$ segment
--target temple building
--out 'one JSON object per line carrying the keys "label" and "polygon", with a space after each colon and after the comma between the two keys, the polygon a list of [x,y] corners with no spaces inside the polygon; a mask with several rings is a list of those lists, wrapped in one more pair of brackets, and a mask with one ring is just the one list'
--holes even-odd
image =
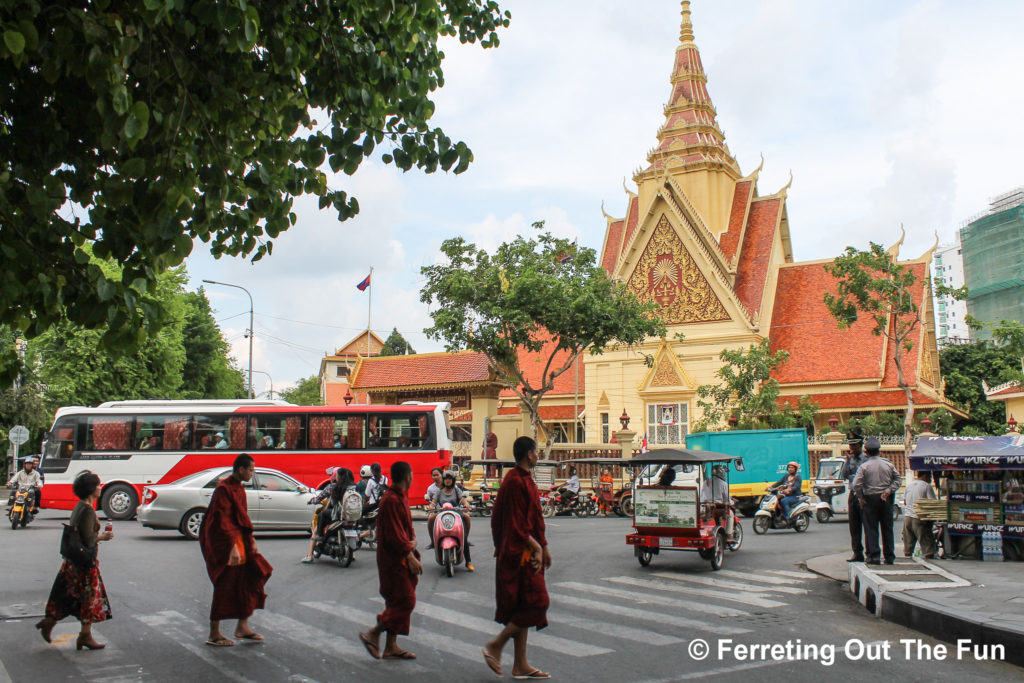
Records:
{"label": "temple building", "polygon": [[[722,349],[745,349],[769,338],[772,350],[786,349],[792,355],[775,374],[785,401],[809,394],[820,406],[818,427],[834,415],[841,418],[906,407],[905,393],[896,383],[896,352],[912,385],[917,409],[952,408],[944,398],[938,360],[929,276],[932,251],[901,262],[913,269],[921,285],[914,298],[924,315],[911,351],[894,348],[863,319],[841,331],[823,303],[823,293],[835,289],[835,279],[823,269],[830,260],[795,262],[786,205],[788,185],[766,195],[758,190],[760,167],[745,175],[724,141],[693,32],[689,2],[683,2],[680,38],[672,66],[670,98],[646,164],[633,175],[636,191],[627,189],[622,218],[605,214],[606,230],[599,257],[608,274],[625,283],[640,299],[655,302],[669,334],[630,349],[609,348],[600,356],[583,355],[581,371],[562,374],[556,391],[545,397],[541,410],[546,424],[570,437],[582,421],[587,443],[609,442],[623,412],[631,418],[631,429],[646,436],[651,445],[680,443],[699,417],[695,394],[699,385],[716,383]],[[481,443],[484,421],[503,438],[529,432],[529,425],[510,389],[498,387],[484,360],[476,354],[424,354],[420,356],[361,359],[352,372],[353,387],[373,400],[397,400],[414,394],[440,396],[449,391],[466,393],[468,402],[457,402],[468,414],[474,443]],[[889,250],[898,259],[901,240]]]}

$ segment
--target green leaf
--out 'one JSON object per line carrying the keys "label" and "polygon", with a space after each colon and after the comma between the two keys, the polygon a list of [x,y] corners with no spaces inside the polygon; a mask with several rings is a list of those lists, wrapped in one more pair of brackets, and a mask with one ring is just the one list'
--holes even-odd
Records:
{"label": "green leaf", "polygon": [[133,142],[139,140],[145,136],[148,130],[149,113],[147,105],[141,101],[137,101],[132,106],[129,115],[125,122],[123,130],[125,136],[128,140]]}
{"label": "green leaf", "polygon": [[21,54],[24,50],[26,41],[24,36],[20,31],[9,29],[4,31],[3,36],[4,42],[9,51],[13,54]]}

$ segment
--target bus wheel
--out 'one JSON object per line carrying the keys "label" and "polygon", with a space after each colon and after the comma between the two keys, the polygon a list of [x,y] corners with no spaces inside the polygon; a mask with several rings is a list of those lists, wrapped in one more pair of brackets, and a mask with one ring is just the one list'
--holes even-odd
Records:
{"label": "bus wheel", "polygon": [[138,503],[134,489],[126,484],[116,484],[107,488],[102,495],[101,504],[103,511],[108,518],[114,520],[128,520],[134,517]]}

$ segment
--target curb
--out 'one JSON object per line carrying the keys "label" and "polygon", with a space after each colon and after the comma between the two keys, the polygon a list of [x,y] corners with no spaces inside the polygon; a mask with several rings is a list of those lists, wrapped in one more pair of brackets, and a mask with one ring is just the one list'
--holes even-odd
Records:
{"label": "curb", "polygon": [[910,594],[899,592],[892,592],[884,596],[880,603],[879,616],[889,621],[951,643],[956,643],[960,640],[969,640],[974,647],[1000,645],[1005,649],[1005,661],[1020,666],[1024,666],[1024,630],[1008,626],[1002,626],[984,621],[972,615],[958,614],[942,609],[937,609],[934,604]]}

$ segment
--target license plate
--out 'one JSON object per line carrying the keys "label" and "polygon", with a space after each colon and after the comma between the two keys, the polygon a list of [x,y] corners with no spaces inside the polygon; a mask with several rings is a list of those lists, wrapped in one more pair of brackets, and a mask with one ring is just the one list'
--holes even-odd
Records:
{"label": "license plate", "polygon": [[660,537],[659,540],[659,547],[673,547],[674,543],[674,539],[670,537]]}
{"label": "license plate", "polygon": [[343,529],[343,535],[347,538],[357,537],[357,530],[353,529]]}

